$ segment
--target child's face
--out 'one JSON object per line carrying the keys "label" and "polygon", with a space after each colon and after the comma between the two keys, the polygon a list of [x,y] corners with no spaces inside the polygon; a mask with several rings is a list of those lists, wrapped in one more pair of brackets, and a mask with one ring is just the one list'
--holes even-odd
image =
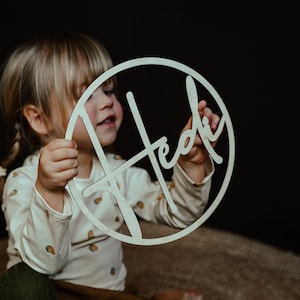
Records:
{"label": "child's face", "polygon": [[[90,119],[91,123],[100,142],[103,147],[111,145],[115,140],[123,118],[123,111],[122,107],[115,94],[114,89],[114,83],[108,83],[110,84],[98,87],[86,102],[85,104],[85,108],[87,112]],[[91,142],[86,129],[81,119],[79,119],[75,127],[73,135],[79,149],[83,149],[91,146]]]}

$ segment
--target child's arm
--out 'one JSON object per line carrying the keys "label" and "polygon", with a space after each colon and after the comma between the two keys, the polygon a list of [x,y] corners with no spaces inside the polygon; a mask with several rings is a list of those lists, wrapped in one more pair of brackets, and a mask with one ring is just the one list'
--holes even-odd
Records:
{"label": "child's arm", "polygon": [[51,207],[34,187],[37,176],[37,155],[26,162],[24,166],[11,172],[7,178],[3,195],[3,203],[2,208],[5,214],[7,229],[9,233],[9,240],[8,251],[9,259],[8,268],[22,260],[38,272],[48,274],[54,274],[59,271],[69,258],[71,249],[70,245],[71,241],[68,225],[73,213],[73,207],[71,199],[68,193],[65,193],[64,202],[64,213],[59,212]]}

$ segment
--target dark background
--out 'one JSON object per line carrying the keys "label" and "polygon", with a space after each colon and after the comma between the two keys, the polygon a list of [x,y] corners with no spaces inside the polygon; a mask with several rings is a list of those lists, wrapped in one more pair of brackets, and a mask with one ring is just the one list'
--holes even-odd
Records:
{"label": "dark background", "polygon": [[[190,1],[161,1],[157,3],[138,1],[124,1],[104,3],[100,1],[62,2],[38,2],[34,5],[27,1],[18,2],[10,1],[2,12],[0,23],[1,44],[0,49],[0,63],[12,49],[21,42],[33,37],[65,31],[80,31],[90,34],[103,43],[110,53],[115,64],[133,58],[147,56],[157,56],[176,60],[196,70],[210,82],[221,96],[229,112],[235,133],[236,151],[235,164],[232,179],[223,199],[215,211],[204,224],[247,236],[295,253],[300,254],[299,191],[298,193],[300,159],[298,138],[299,120],[298,106],[299,98],[299,25],[294,22],[297,16],[295,10],[287,5],[283,7],[267,4],[256,7],[239,7],[210,2],[210,6]],[[166,80],[163,72],[148,77],[147,84],[136,77],[137,89],[148,91],[139,98],[145,119],[151,130],[151,137],[161,136],[161,130],[172,130],[170,143],[185,122],[186,116],[181,110],[181,95],[174,82]],[[126,157],[135,146],[131,125],[126,120],[120,133],[120,150]],[[5,234],[3,217],[0,233]],[[164,112],[162,102],[165,101],[168,110]],[[217,173],[215,187],[221,178]],[[219,145],[222,152],[223,140]]]}

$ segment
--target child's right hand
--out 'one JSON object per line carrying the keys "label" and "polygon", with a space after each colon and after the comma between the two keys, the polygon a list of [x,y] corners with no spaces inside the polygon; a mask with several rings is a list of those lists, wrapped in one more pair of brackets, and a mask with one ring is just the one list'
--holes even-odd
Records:
{"label": "child's right hand", "polygon": [[55,139],[41,149],[38,167],[38,175],[36,183],[36,188],[41,195],[43,196],[50,206],[59,211],[63,210],[64,189],[69,180],[78,175],[78,159],[77,161],[78,154],[76,142],[65,139]]}

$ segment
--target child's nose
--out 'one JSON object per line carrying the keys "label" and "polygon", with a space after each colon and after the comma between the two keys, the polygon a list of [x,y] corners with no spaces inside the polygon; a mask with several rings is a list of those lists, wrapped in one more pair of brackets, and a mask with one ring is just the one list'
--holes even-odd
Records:
{"label": "child's nose", "polygon": [[103,109],[110,107],[114,106],[113,105],[113,100],[108,95],[104,94],[103,94],[101,98],[98,103],[99,103],[98,106],[100,110]]}

